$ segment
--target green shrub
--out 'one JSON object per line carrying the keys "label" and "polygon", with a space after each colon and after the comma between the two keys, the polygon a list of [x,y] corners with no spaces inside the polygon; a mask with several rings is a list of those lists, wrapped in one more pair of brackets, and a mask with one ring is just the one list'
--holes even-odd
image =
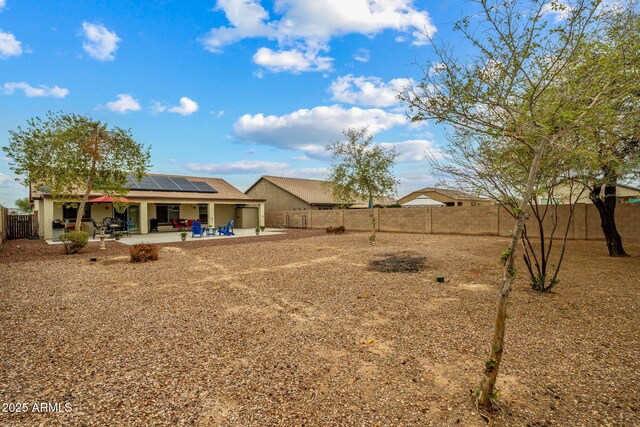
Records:
{"label": "green shrub", "polygon": [[71,232],[67,232],[60,235],[59,240],[63,242],[64,248],[66,254],[74,254],[78,252],[85,247],[88,242],[88,233],[84,232],[72,231]]}
{"label": "green shrub", "polygon": [[151,261],[154,261],[158,259],[158,251],[156,245],[150,244],[137,244],[131,246],[130,251],[131,262],[136,263]]}

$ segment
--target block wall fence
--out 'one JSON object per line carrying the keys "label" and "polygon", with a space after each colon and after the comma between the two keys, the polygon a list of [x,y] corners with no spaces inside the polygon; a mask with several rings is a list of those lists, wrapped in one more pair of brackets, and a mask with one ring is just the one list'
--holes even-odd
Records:
{"label": "block wall fence", "polygon": [[[467,207],[405,208],[392,208],[374,209],[377,227],[377,231],[411,233],[509,236],[513,227],[514,221],[510,214],[500,206],[472,206]],[[317,210],[267,211],[265,217],[267,227],[285,226],[295,228],[323,229],[330,226],[344,226],[346,230],[359,231],[366,231],[370,229],[369,211],[365,209],[347,209],[343,210]],[[597,209],[592,204],[577,204],[569,227],[568,238],[574,240],[604,240],[600,224],[600,218]],[[624,242],[640,243],[640,205],[621,204],[616,207],[616,223]],[[560,204],[557,208],[557,225],[555,237],[561,238],[569,216],[569,206]],[[543,226],[545,235],[549,236],[553,226],[553,215],[549,212]],[[539,236],[539,230],[534,220],[530,218],[527,222],[529,235],[535,237]]]}

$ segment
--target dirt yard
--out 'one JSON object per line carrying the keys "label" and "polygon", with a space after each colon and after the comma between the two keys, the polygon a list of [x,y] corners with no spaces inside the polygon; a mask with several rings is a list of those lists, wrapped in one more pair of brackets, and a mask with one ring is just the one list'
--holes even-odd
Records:
{"label": "dirt yard", "polygon": [[[324,235],[318,233],[271,241],[262,239],[223,245],[163,245],[158,262],[131,265],[124,251],[111,249],[95,263],[88,262],[92,249],[74,256],[51,256],[30,260],[40,242],[11,243],[0,249],[0,401],[7,410],[8,404],[27,403],[28,413],[0,413],[0,425],[368,425],[487,426],[472,402],[492,333],[500,254],[507,244],[504,238],[379,233],[377,245],[369,246],[366,234]],[[640,261],[640,245],[627,245],[632,258],[608,259],[604,242],[571,242],[560,284],[549,296],[532,293],[522,273],[512,295],[504,360],[499,381],[499,408],[488,414],[496,426],[640,425]],[[424,269],[417,273],[388,273],[368,270],[368,263],[387,254],[409,251],[424,258]],[[33,404],[60,403],[57,413],[33,413]],[[446,283],[434,282],[439,273],[446,277]]]}

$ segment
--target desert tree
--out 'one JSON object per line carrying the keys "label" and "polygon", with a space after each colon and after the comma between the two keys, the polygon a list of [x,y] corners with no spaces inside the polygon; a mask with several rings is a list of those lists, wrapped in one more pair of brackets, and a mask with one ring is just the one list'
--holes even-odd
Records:
{"label": "desert tree", "polygon": [[[477,403],[487,405],[496,394],[495,385],[504,349],[508,300],[516,274],[515,263],[517,247],[522,235],[526,210],[534,194],[545,154],[559,143],[569,141],[566,128],[556,126],[558,121],[571,121],[576,127],[583,121],[594,120],[591,112],[599,103],[601,82],[592,80],[589,88],[592,101],[580,110],[572,111],[573,117],[561,117],[561,107],[576,100],[577,96],[574,81],[563,78],[563,70],[573,63],[591,25],[599,2],[579,0],[564,4],[540,0],[528,1],[510,0],[504,1],[478,0],[478,12],[459,21],[453,29],[463,36],[454,48],[431,41],[436,60],[425,68],[420,83],[408,87],[399,97],[408,104],[412,121],[432,120],[447,125],[454,138],[461,138],[471,153],[496,152],[499,165],[487,170],[465,162],[488,186],[498,186],[506,180],[501,169],[512,170],[510,163],[522,153],[527,153],[524,166],[518,173],[518,184],[504,189],[504,200],[511,200],[514,224],[509,244],[502,257],[503,264],[502,279],[499,289],[494,332],[488,357],[485,362]],[[448,144],[449,151],[462,156],[455,144]],[[554,20],[549,14],[561,14],[563,19]]]}
{"label": "desert tree", "polygon": [[[38,117],[28,120],[25,128],[20,127],[10,132],[10,140],[8,146],[2,148],[10,160],[10,166],[24,185],[45,189],[59,202],[79,206],[76,222],[76,231],[80,231],[84,207],[91,193],[96,191],[117,196],[124,196],[128,191],[126,180],[128,174],[134,174],[139,180],[149,167],[150,153],[148,149],[134,140],[130,131],[115,127],[83,115],[49,112],[44,120]],[[80,191],[83,195],[79,204],[76,196]]]}
{"label": "desert tree", "polygon": [[29,214],[33,212],[33,206],[28,197],[24,197],[26,198],[21,198],[16,200],[15,203],[16,208],[22,213],[25,214]]}
{"label": "desert tree", "polygon": [[328,178],[334,198],[343,205],[348,206],[358,200],[367,200],[370,212],[371,228],[370,243],[375,242],[376,234],[376,224],[373,206],[374,199],[395,195],[398,182],[391,171],[398,154],[396,148],[386,149],[373,142],[373,137],[366,128],[343,130],[345,140],[331,142],[324,148],[332,155],[332,163],[329,169]]}
{"label": "desert tree", "polygon": [[[600,24],[588,42],[582,45],[575,65],[567,70],[568,77],[585,86],[592,84],[594,75],[600,79],[605,90],[601,95],[602,102],[597,107],[597,119],[577,129],[577,133],[584,150],[584,157],[587,161],[582,172],[582,183],[586,186],[591,200],[598,211],[602,229],[610,256],[627,256],[616,225],[615,212],[617,201],[617,184],[624,179],[632,180],[640,175],[640,15],[637,1],[615,2],[605,8],[599,17]],[[581,91],[584,95],[574,102],[563,107],[568,114],[591,103],[591,91],[586,87]]]}

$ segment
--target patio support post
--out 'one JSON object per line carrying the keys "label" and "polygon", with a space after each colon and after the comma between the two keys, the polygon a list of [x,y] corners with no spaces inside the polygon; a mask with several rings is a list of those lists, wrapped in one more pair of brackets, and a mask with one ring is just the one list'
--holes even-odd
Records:
{"label": "patio support post", "polygon": [[42,218],[45,218],[44,224],[39,225],[44,228],[44,239],[53,239],[53,229],[52,222],[54,218],[54,204],[53,199],[46,197],[43,200],[43,213]]}
{"label": "patio support post", "polygon": [[265,204],[266,203],[262,202],[260,203],[259,204],[259,219],[258,217],[259,222],[259,226],[265,226]]}
{"label": "patio support post", "polygon": [[140,202],[139,216],[140,226],[140,233],[143,234],[148,234],[149,232],[148,206],[148,202]]}
{"label": "patio support post", "polygon": [[208,218],[209,224],[207,225],[212,225],[215,229],[216,225],[215,220],[215,203],[209,201],[208,206]]}

